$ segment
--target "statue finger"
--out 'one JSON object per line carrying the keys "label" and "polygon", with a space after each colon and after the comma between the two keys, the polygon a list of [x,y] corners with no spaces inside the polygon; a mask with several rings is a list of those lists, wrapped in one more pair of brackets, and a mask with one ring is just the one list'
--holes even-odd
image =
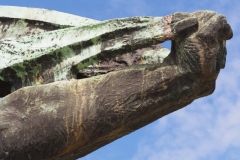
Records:
{"label": "statue finger", "polygon": [[[188,33],[192,33],[192,32],[197,30],[198,26],[198,22],[197,18],[193,17],[188,17],[186,18],[185,18],[181,20],[174,23],[173,22],[172,29],[173,27],[173,32],[178,35],[182,35],[181,36]],[[179,14],[174,14],[174,17],[175,19],[179,19]]]}

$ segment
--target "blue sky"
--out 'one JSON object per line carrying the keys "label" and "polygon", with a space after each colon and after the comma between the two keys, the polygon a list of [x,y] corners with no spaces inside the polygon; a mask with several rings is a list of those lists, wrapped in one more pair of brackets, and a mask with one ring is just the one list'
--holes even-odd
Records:
{"label": "blue sky", "polygon": [[196,100],[190,105],[182,109],[160,119],[151,124],[100,149],[80,159],[81,160],[207,160],[240,160],[240,63],[240,59],[239,55],[240,47],[239,43],[240,31],[240,15],[239,11],[240,5],[240,1],[236,0],[203,0],[199,1],[193,0],[170,0],[172,1],[161,0],[68,0],[0,0],[0,5],[8,5],[43,8],[60,11],[99,20],[136,16],[162,16],[179,11],[188,12],[192,12],[198,10],[212,10],[217,12],[226,16],[228,21],[232,27],[234,32],[234,38],[226,43],[228,51],[226,68],[222,70],[218,78],[215,92],[210,96]]}

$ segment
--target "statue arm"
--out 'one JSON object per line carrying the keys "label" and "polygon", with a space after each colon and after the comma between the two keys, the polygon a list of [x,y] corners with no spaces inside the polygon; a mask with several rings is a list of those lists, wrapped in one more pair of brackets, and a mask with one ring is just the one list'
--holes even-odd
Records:
{"label": "statue arm", "polygon": [[[13,83],[12,91],[25,86],[48,83],[60,80],[64,80],[74,78],[71,72],[71,68],[75,67],[79,70],[94,62],[100,61],[102,57],[113,57],[142,48],[165,41],[170,39],[174,39],[175,34],[173,28],[172,15],[164,17],[138,17],[112,20],[101,22],[79,27],[71,27],[42,33],[34,35],[29,35],[16,40],[2,39],[0,46],[1,48],[0,55],[1,59],[0,70],[0,76],[1,80]],[[197,20],[193,17],[191,20],[196,23],[190,23],[191,26],[197,26]],[[11,74],[12,78],[4,74],[12,71],[16,74]],[[18,79],[19,84],[14,84],[16,79]],[[22,83],[28,78],[28,83]],[[44,61],[44,63],[39,63],[39,61]]]}
{"label": "statue arm", "polygon": [[[213,12],[203,11],[191,13],[198,19],[199,27],[192,30],[187,27],[181,22],[175,25],[175,32],[178,36],[174,38],[171,52],[162,64],[143,65],[131,67],[116,71],[103,75],[80,80],[61,81],[38,86],[24,87],[14,92],[0,100],[0,158],[7,159],[74,159],[81,157],[116,139],[125,135],[155,120],[187,105],[197,98],[211,94],[214,90],[215,86],[215,81],[220,70],[225,64],[224,59],[226,55],[225,44],[225,40],[232,38],[232,31],[224,17]],[[187,15],[178,13],[175,16],[176,20]]]}

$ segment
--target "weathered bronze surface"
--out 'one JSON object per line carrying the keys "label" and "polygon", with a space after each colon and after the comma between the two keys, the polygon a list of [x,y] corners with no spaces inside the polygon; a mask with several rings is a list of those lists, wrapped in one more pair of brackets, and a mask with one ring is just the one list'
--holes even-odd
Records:
{"label": "weathered bronze surface", "polygon": [[[87,21],[86,25],[70,24],[70,22],[46,21],[38,17],[21,19],[14,14],[15,18],[1,16],[0,21],[1,32],[0,55],[1,60],[0,71],[0,94],[5,97],[0,100],[0,159],[9,160],[21,160],[32,159],[36,160],[49,159],[59,160],[57,159],[72,160],[84,156],[101,147],[154,121],[189,104],[195,99],[211,94],[215,88],[215,82],[220,70],[225,67],[226,49],[226,41],[232,37],[232,31],[224,16],[210,11],[199,11],[191,13],[177,13],[164,17],[138,17],[112,20],[101,22],[80,18],[79,22]],[[167,40],[172,40],[172,47],[169,55],[156,45]],[[35,9],[37,13],[41,12],[45,16],[50,12]],[[14,26],[19,28],[19,24],[23,28],[20,32],[16,32]]]}

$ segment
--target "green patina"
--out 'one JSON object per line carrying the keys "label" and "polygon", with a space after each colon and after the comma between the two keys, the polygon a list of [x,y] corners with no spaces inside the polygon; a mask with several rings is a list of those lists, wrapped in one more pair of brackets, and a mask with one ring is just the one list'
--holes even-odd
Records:
{"label": "green patina", "polygon": [[62,25],[51,23],[50,22],[51,25],[57,28],[61,29],[70,28],[68,27],[72,27],[74,26],[66,25]]}
{"label": "green patina", "polygon": [[91,65],[98,63],[100,60],[96,57],[98,56],[92,56],[94,57],[90,57],[90,58],[85,60],[81,62],[76,65],[77,70],[79,71]]}
{"label": "green patina", "polygon": [[74,27],[81,30],[86,30],[93,31],[97,29],[101,29],[106,27],[107,22],[100,22],[102,23],[97,23],[93,24],[80,27]]}
{"label": "green patina", "polygon": [[26,70],[26,66],[22,63],[18,63],[17,65],[13,65],[11,68],[16,72],[17,77],[21,78],[22,80],[25,79],[25,78],[28,74]]}
{"label": "green patina", "polygon": [[[76,73],[85,69],[92,65],[97,65],[100,61],[121,55],[127,50],[134,50],[135,46],[133,45],[141,43],[141,39],[148,37],[153,34],[149,30],[143,31],[145,24],[140,23],[140,21],[149,22],[149,18],[143,18],[139,17],[129,19],[111,20],[83,26],[71,26],[48,23],[49,22],[36,22],[34,26],[40,26],[40,29],[44,25],[51,27],[53,30],[46,32],[41,32],[38,34],[32,34],[22,37],[18,40],[20,51],[16,51],[22,58],[15,61],[12,66],[8,65],[5,67],[11,67],[17,74],[11,76],[11,82],[16,78],[20,79],[25,83],[21,86],[31,85],[37,82],[41,83],[41,79],[48,81],[56,81],[69,78],[69,72],[73,72]],[[19,30],[25,33],[25,31],[32,29],[26,26],[26,22],[20,20],[17,27],[12,27],[14,30],[14,34],[21,35],[15,31]],[[136,37],[126,37],[115,39],[116,35],[120,35],[124,34],[125,29],[133,32],[132,35],[139,35]],[[24,27],[25,30],[20,30]]]}
{"label": "green patina", "polygon": [[[27,72],[31,73],[31,74],[36,76],[37,75],[38,75],[42,67],[42,65],[38,63],[35,62],[32,66],[31,64],[31,69]],[[30,65],[29,64],[29,66],[30,66]]]}
{"label": "green patina", "polygon": [[62,59],[63,58],[67,58],[72,57],[73,54],[74,56],[74,50],[68,46],[61,48],[56,51],[56,53],[60,53]]}
{"label": "green patina", "polygon": [[95,45],[101,42],[101,36],[97,36],[99,37],[96,37],[91,40],[93,44],[94,45]]}

